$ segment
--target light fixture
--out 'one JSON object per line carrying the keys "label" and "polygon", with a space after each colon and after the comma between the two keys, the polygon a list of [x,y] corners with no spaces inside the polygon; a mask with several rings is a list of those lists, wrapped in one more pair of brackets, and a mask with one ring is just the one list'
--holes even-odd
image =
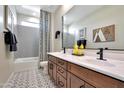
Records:
{"label": "light fixture", "polygon": [[23,5],[22,7],[29,10],[34,11],[39,13],[40,12],[40,8],[37,7],[36,9],[36,7]]}
{"label": "light fixture", "polygon": [[33,16],[37,16],[36,15],[35,11],[34,13],[32,13]]}

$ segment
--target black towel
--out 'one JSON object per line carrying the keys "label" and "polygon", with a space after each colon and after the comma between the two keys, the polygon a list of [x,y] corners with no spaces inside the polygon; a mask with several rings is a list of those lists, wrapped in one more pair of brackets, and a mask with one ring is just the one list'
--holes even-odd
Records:
{"label": "black towel", "polygon": [[17,47],[16,43],[17,45],[17,40],[15,35],[10,31],[9,32],[5,32],[5,43],[8,45],[10,45],[10,51],[17,51]]}
{"label": "black towel", "polygon": [[6,39],[4,39],[6,44],[9,45],[10,45],[11,41],[11,32],[4,32],[5,34],[4,38]]}
{"label": "black towel", "polygon": [[17,51],[17,45],[15,44],[11,45],[10,46],[10,51]]}
{"label": "black towel", "polygon": [[17,51],[17,46],[16,43],[17,45],[17,40],[15,35],[13,33],[11,37],[11,38],[10,51]]}

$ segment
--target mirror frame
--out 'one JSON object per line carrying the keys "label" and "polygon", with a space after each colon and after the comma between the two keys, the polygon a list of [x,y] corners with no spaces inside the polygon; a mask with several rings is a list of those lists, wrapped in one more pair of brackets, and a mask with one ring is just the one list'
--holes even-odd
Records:
{"label": "mirror frame", "polygon": [[64,48],[63,45],[63,40],[64,28],[64,21],[63,17],[64,19],[63,15],[61,19],[62,21],[62,50]]}

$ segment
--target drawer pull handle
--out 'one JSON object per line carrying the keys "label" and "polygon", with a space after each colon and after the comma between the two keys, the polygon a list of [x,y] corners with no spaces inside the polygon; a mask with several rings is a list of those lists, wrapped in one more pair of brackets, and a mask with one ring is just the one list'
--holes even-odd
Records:
{"label": "drawer pull handle", "polygon": [[85,88],[85,85],[81,85],[80,88]]}
{"label": "drawer pull handle", "polygon": [[64,85],[65,84],[61,81],[60,81],[57,83],[61,86],[59,87],[63,87]]}
{"label": "drawer pull handle", "polygon": [[58,61],[59,64],[64,65],[64,62],[62,62]]}
{"label": "drawer pull handle", "polygon": [[55,61],[55,58],[50,56],[47,58],[52,61]]}
{"label": "drawer pull handle", "polygon": [[64,73],[64,72],[59,66],[58,70],[59,72]]}

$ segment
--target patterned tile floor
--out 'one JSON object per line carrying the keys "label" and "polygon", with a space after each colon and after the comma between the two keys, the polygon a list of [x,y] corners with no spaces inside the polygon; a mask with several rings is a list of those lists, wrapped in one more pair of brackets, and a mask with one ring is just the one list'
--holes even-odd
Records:
{"label": "patterned tile floor", "polygon": [[56,87],[50,79],[48,75],[44,73],[43,72],[40,68],[40,70],[36,69],[32,69],[28,70],[19,72],[14,72],[10,77],[8,81],[4,86],[4,88],[56,88]]}
{"label": "patterned tile floor", "polygon": [[38,67],[34,68],[22,71],[14,72],[13,72],[4,86],[4,88],[56,88],[56,87],[52,81],[50,79],[49,75],[44,72],[43,69],[38,69],[36,68]]}

